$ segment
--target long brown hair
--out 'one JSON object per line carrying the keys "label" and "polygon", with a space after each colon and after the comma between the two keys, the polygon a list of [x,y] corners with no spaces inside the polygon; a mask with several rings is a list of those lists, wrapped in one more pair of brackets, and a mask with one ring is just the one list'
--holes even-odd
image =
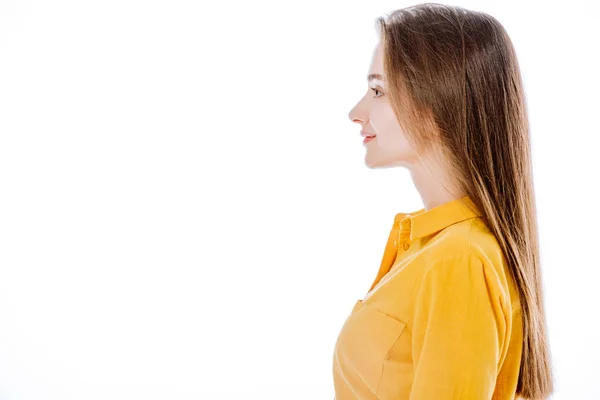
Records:
{"label": "long brown hair", "polygon": [[384,67],[390,101],[400,125],[417,151],[436,145],[447,160],[449,170],[464,194],[470,197],[483,214],[484,220],[498,240],[519,293],[523,320],[523,350],[516,394],[526,399],[546,399],[554,390],[554,386],[543,299],[535,200],[530,147],[529,126],[522,80],[514,47],[504,27],[489,14],[436,3],[426,3],[393,11],[375,20],[383,51]]}

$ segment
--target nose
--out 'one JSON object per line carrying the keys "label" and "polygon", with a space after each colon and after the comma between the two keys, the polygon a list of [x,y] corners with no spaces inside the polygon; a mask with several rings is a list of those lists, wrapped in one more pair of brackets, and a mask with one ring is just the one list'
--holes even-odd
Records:
{"label": "nose", "polygon": [[361,123],[362,125],[363,121],[362,120],[354,116],[355,115],[355,111],[356,107],[355,107],[349,112],[348,117],[352,122]]}
{"label": "nose", "polygon": [[348,114],[348,118],[353,122],[359,123],[362,125],[366,124],[365,123],[366,117],[366,111],[364,107],[361,103],[362,103],[362,100],[355,104],[352,108]]}

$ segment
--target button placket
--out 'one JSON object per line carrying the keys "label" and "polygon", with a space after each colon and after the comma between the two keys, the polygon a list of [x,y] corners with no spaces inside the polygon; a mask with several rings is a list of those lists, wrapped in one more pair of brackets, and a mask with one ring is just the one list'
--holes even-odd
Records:
{"label": "button placket", "polygon": [[407,251],[410,247],[411,219],[403,219],[400,223],[401,230],[400,230],[398,239],[398,250],[400,253],[400,249]]}

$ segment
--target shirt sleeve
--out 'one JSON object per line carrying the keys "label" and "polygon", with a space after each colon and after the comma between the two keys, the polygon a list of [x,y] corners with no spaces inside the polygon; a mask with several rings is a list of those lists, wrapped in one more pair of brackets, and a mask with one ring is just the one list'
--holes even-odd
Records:
{"label": "shirt sleeve", "polygon": [[494,391],[501,351],[506,335],[506,322],[499,282],[493,268],[485,266],[477,256],[468,254],[435,263],[425,273],[418,292],[413,323],[412,344],[414,377],[409,400],[426,400],[491,399]]}

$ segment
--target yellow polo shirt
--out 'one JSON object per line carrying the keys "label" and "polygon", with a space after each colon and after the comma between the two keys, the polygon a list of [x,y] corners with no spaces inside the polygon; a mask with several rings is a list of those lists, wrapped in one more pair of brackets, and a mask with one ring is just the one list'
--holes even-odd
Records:
{"label": "yellow polo shirt", "polygon": [[333,377],[336,400],[451,400],[515,399],[522,349],[522,323],[519,297],[497,240],[484,223],[480,212],[467,196],[430,209],[396,214],[376,278],[364,298],[357,300],[342,327],[335,344],[333,358]]}

